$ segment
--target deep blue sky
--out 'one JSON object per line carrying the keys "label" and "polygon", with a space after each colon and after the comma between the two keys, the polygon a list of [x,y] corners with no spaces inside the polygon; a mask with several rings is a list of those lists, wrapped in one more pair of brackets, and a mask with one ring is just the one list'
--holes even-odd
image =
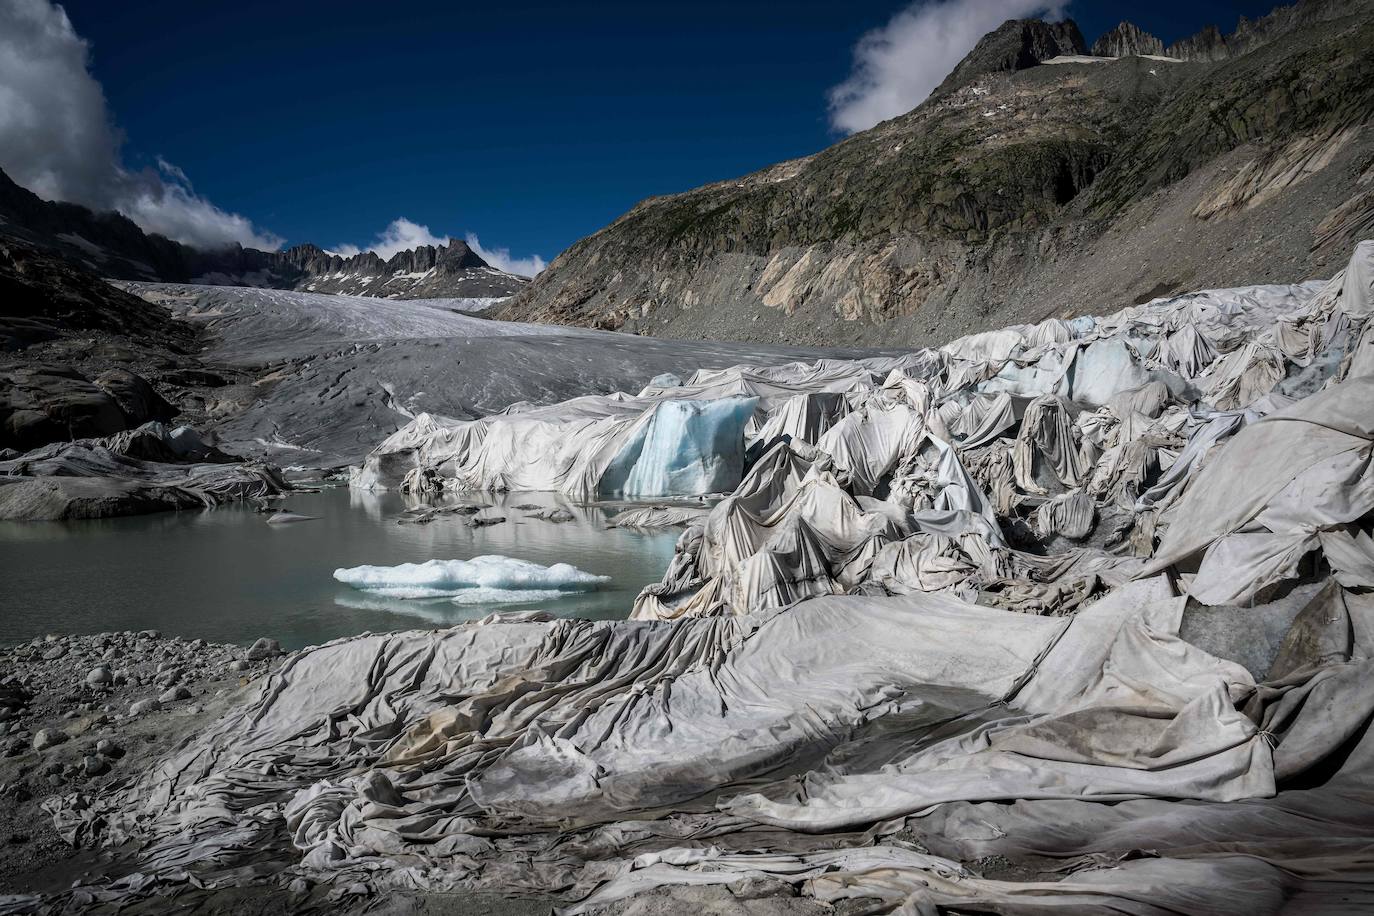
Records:
{"label": "deep blue sky", "polygon": [[[827,123],[826,90],[848,76],[854,41],[907,4],[890,0],[796,0],[788,4],[747,2],[539,3],[355,2],[164,0],[64,0],[75,29],[93,44],[93,72],[104,87],[114,117],[127,136],[126,161],[140,166],[160,154],[186,171],[200,194],[293,242],[366,243],[398,215],[429,225],[436,232],[476,231],[484,243],[549,258],[647,196],[678,191],[818,150],[838,139]],[[1083,0],[1068,7],[1089,41],[1125,17],[1169,42],[1213,21],[1229,32],[1239,14],[1262,15],[1273,2]]]}

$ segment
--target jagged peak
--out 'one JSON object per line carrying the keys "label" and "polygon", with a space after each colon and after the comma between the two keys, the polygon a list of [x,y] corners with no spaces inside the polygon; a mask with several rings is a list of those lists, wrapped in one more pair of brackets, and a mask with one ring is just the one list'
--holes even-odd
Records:
{"label": "jagged peak", "polygon": [[989,73],[1015,71],[1029,68],[1051,58],[1066,55],[1083,55],[1088,53],[1082,33],[1073,19],[1050,23],[1039,19],[1012,19],[986,34],[954,69],[935,92],[941,94],[960,88]]}
{"label": "jagged peak", "polygon": [[1092,45],[1091,52],[1094,56],[1105,57],[1123,57],[1137,55],[1162,55],[1166,52],[1163,42],[1157,37],[1141,29],[1133,23],[1124,20],[1115,27],[1102,35]]}

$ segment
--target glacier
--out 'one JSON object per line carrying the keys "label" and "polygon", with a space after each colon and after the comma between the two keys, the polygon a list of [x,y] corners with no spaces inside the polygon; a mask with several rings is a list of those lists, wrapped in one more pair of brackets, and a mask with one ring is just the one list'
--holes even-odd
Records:
{"label": "glacier", "polygon": [[[508,409],[469,421],[421,415],[374,449],[352,484],[401,488],[420,498],[448,491],[542,489],[596,499],[737,484],[722,498],[623,506],[625,524],[684,524],[663,579],[643,589],[624,620],[552,619],[535,607],[446,628],[362,635],[291,654],[249,701],[104,798],[62,795],[49,803],[63,837],[134,849],[137,883],[90,884],[65,894],[112,904],[219,876],[271,853],[288,863],[272,881],[325,884],[332,894],[555,890],[570,916],[672,885],[788,886],[788,905],[854,904],[872,912],[1074,912],[1247,914],[1370,909],[1374,797],[1374,242],[1364,242],[1330,282],[1177,295],[1090,319],[1013,326],[898,356],[700,370],[680,384]],[[594,587],[581,571],[497,557],[339,570],[335,577],[357,588],[423,594]]]}
{"label": "glacier", "polygon": [[601,475],[598,488],[602,497],[651,498],[732,492],[739,483],[744,469],[744,432],[757,407],[758,398],[724,398],[716,401],[670,400],[655,405]]}

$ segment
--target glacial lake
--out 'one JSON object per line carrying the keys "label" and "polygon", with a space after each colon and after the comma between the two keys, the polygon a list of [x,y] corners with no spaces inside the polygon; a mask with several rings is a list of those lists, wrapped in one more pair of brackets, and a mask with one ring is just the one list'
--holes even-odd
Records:
{"label": "glacial lake", "polygon": [[[43,634],[155,629],[169,635],[245,644],[266,635],[293,649],[367,631],[441,627],[500,611],[544,610],[557,616],[623,620],[642,586],[661,579],[681,530],[637,531],[607,528],[608,507],[571,505],[548,494],[482,494],[464,502],[500,507],[507,522],[471,529],[462,515],[446,515],[425,524],[398,524],[397,517],[416,502],[392,493],[359,493],[340,487],[319,492],[288,495],[281,505],[315,520],[273,525],[250,505],[92,521],[0,524],[0,643],[17,643]],[[547,566],[561,562],[611,579],[593,590],[525,604],[459,605],[446,598],[408,599],[382,597],[334,581],[335,568],[474,558],[497,554]],[[562,524],[529,517],[522,504],[566,507],[577,519]]]}

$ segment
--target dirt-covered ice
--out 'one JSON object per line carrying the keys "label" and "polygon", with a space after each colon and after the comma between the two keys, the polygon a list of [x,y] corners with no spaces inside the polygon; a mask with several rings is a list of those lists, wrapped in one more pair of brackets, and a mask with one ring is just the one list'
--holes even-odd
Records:
{"label": "dirt-covered ice", "polygon": [[357,462],[378,442],[420,413],[459,418],[483,416],[522,402],[545,405],[581,395],[637,391],[660,373],[690,375],[699,369],[867,353],[872,351],[831,350],[703,341],[670,341],[609,332],[492,321],[453,309],[448,300],[392,300],[257,289],[130,283],[123,286],[206,328],[212,340],[206,358],[259,370],[260,378],[249,390],[226,392],[226,405],[213,429],[225,449],[291,466],[325,467]]}

